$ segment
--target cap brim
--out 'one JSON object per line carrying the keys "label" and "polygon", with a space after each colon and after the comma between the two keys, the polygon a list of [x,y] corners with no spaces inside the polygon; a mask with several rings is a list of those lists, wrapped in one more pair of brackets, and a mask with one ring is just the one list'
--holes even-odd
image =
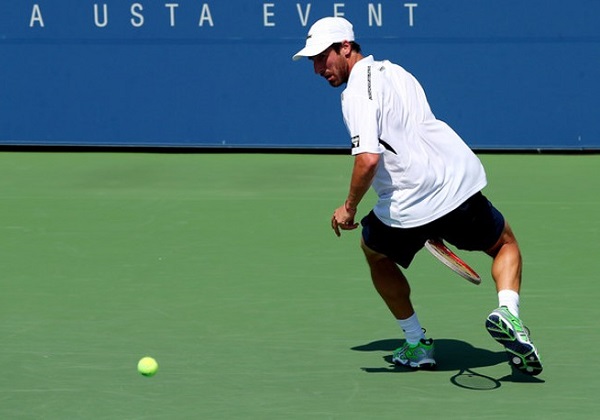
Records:
{"label": "cap brim", "polygon": [[296,61],[304,57],[312,57],[317,55],[326,50],[333,43],[328,43],[324,44],[323,43],[319,44],[315,44],[305,47],[296,53],[292,58],[295,62]]}

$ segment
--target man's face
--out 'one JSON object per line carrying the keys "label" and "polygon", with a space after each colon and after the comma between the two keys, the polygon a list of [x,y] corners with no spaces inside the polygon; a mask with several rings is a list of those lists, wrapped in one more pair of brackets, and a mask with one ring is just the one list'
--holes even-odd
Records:
{"label": "man's face", "polygon": [[319,54],[310,58],[313,62],[314,69],[315,73],[325,78],[332,87],[337,87],[347,82],[349,76],[348,65],[343,53],[345,49],[343,46],[339,54],[332,47],[326,48],[326,50]]}

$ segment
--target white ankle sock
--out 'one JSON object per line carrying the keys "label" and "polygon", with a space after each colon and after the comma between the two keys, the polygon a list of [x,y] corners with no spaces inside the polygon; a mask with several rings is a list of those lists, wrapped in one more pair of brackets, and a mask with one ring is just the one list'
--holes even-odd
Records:
{"label": "white ankle sock", "polygon": [[406,319],[398,319],[397,321],[399,325],[403,331],[405,335],[406,341],[410,344],[415,344],[425,337],[423,330],[420,324],[416,312],[412,316]]}
{"label": "white ankle sock", "polygon": [[499,306],[506,306],[509,310],[514,316],[519,317],[519,302],[520,298],[518,293],[512,290],[502,290],[498,292],[498,296]]}

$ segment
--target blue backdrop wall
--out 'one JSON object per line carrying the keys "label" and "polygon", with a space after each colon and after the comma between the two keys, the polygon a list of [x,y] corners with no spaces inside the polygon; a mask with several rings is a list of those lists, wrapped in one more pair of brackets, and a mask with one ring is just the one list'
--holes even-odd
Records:
{"label": "blue backdrop wall", "polygon": [[323,79],[314,75],[310,61],[293,62],[290,57],[302,46],[309,26],[320,17],[338,15],[350,19],[365,53],[397,62],[415,75],[424,86],[435,114],[450,124],[476,149],[600,149],[600,1],[596,0],[413,0],[292,1],[288,0],[3,0],[0,5],[0,145],[117,145],[138,146],[348,148],[349,140],[341,118],[338,89],[333,89]]}

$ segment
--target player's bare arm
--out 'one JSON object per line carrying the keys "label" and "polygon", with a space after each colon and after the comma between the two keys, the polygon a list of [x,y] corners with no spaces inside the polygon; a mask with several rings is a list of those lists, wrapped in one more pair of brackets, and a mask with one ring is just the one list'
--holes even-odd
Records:
{"label": "player's bare arm", "polygon": [[355,156],[354,164],[348,196],[344,204],[335,210],[331,222],[333,230],[338,237],[342,234],[340,230],[349,230],[356,229],[359,225],[354,221],[358,205],[370,187],[374,177],[379,161],[380,155],[371,153],[362,153]]}

